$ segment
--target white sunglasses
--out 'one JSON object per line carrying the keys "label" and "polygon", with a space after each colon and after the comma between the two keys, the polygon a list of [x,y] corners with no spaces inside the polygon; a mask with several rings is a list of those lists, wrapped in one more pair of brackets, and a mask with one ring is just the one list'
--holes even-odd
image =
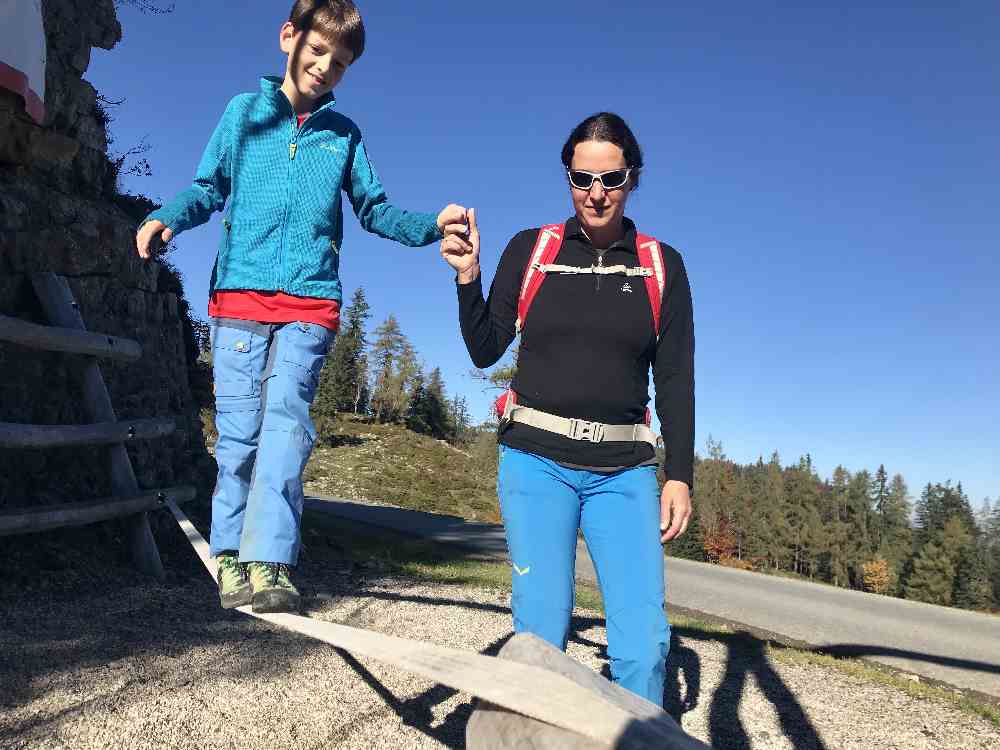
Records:
{"label": "white sunglasses", "polygon": [[633,169],[628,168],[605,171],[601,173],[595,173],[583,170],[567,170],[567,175],[572,186],[581,190],[590,190],[595,179],[600,181],[605,190],[613,190],[623,187],[627,182]]}

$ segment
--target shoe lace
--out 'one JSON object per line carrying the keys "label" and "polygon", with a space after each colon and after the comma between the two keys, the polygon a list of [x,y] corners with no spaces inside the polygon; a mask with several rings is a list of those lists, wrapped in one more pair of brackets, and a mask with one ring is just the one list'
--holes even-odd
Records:
{"label": "shoe lace", "polygon": [[281,563],[268,562],[264,563],[260,563],[266,572],[265,574],[266,578],[271,585],[277,584],[280,578],[283,583],[290,582],[289,573],[290,569],[288,565]]}
{"label": "shoe lace", "polygon": [[228,579],[232,582],[239,582],[245,577],[245,568],[239,561],[236,555],[221,555],[218,560],[218,565],[222,573],[223,577]]}

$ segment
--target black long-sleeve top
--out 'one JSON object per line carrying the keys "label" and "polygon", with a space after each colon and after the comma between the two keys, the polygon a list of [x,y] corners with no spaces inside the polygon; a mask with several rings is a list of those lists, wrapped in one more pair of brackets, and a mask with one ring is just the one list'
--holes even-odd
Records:
{"label": "black long-sleeve top", "polygon": [[[565,417],[614,424],[642,423],[648,401],[648,372],[652,365],[656,397],[655,402],[665,448],[666,478],[685,482],[693,489],[694,395],[694,337],[691,292],[681,254],[662,242],[666,281],[661,312],[661,335],[656,335],[643,277],[548,274],[533,302],[523,327],[513,388],[519,404]],[[518,297],[523,275],[538,237],[538,228],[519,232],[504,250],[487,301],[483,297],[481,280],[457,285],[461,331],[474,365],[487,368],[497,362],[514,339]],[[579,441],[514,422],[501,433],[500,443],[574,466],[627,467],[649,462],[655,453],[647,443]],[[572,266],[592,266],[602,254],[603,265],[640,266],[636,248],[636,227],[625,218],[625,238],[603,251],[595,250],[575,217],[567,222],[564,240],[555,263]]]}

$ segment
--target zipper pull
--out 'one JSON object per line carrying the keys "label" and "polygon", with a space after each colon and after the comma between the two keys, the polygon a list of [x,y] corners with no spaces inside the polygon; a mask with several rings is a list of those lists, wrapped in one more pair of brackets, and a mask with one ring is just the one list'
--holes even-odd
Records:
{"label": "zipper pull", "polygon": [[[597,268],[603,268],[603,252],[597,251]],[[595,274],[596,278],[596,284],[595,289],[600,290],[601,274]]]}
{"label": "zipper pull", "polygon": [[289,142],[289,159],[294,160],[296,154],[297,148],[297,144],[294,142]]}

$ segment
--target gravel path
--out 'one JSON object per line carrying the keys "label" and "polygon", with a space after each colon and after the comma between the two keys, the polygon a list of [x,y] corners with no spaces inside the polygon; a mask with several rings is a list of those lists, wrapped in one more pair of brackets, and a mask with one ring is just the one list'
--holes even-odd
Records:
{"label": "gravel path", "polygon": [[[464,727],[472,709],[470,697],[216,607],[213,585],[190,553],[170,555],[168,580],[162,585],[131,581],[126,570],[69,591],[2,590],[0,601],[0,747],[13,750],[24,748],[415,748],[463,747]],[[1000,748],[1000,729],[942,703],[922,700],[821,667],[776,665],[746,639],[676,627],[665,704],[689,732],[721,748]],[[309,551],[300,576],[311,616],[465,649],[494,653],[509,635],[510,617],[507,593],[450,585],[428,584],[395,577],[376,564],[355,565],[326,549]],[[595,613],[580,610],[569,653],[598,670],[605,668],[604,627]]]}

